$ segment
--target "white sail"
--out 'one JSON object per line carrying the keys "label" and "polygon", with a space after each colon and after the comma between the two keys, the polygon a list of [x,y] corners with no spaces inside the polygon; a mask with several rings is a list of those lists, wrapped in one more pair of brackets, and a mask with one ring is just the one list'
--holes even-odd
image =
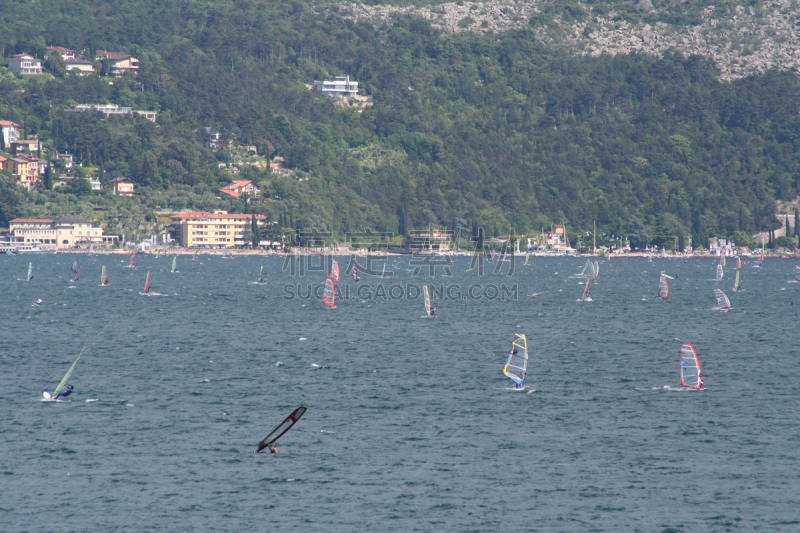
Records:
{"label": "white sail", "polygon": [[27,281],[31,281],[33,278],[34,277],[33,270],[32,262],[30,262],[29,265],[27,277]]}
{"label": "white sail", "polygon": [[599,263],[600,262],[596,261],[593,263],[594,269],[594,278],[597,278],[599,275]]}
{"label": "white sail", "polygon": [[326,282],[325,292],[323,296],[323,302],[327,305],[332,308],[335,306],[335,298],[336,294],[335,291],[335,287],[332,280],[329,277]]}
{"label": "white sail", "polygon": [[514,338],[512,342],[512,347],[508,357],[507,362],[503,370],[504,375],[514,382],[517,388],[521,388],[526,378],[528,362],[527,342],[525,334],[515,334]]}
{"label": "white sail", "polygon": [[661,274],[659,283],[658,296],[665,300],[668,298],[669,292],[669,287],[668,283],[667,278],[664,274]]}
{"label": "white sail", "polygon": [[334,260],[332,263],[331,271],[330,274],[330,278],[337,281],[339,280],[339,266],[338,261]]}
{"label": "white sail", "polygon": [[173,273],[177,271],[177,256],[174,256],[173,259],[171,271]]}
{"label": "white sail", "polygon": [[524,265],[528,265],[530,256],[530,253],[526,253],[526,257]]}
{"label": "white sail", "polygon": [[431,302],[428,285],[423,286],[424,301],[426,313],[429,317],[432,316],[432,311]]}
{"label": "white sail", "polygon": [[730,309],[730,302],[726,295],[718,288],[714,289],[717,307],[714,309],[719,310],[726,310]]}
{"label": "white sail", "polygon": [[680,384],[685,387],[699,389],[703,386],[703,382],[699,360],[691,343],[683,344],[681,348]]}
{"label": "white sail", "polygon": [[108,285],[107,269],[105,265],[104,264],[102,268],[101,279],[101,284],[103,285]]}
{"label": "white sail", "polygon": [[740,285],[740,271],[737,270],[736,273],[733,289],[731,289],[735,292],[739,291]]}
{"label": "white sail", "polygon": [[718,281],[723,279],[723,268],[722,264],[718,264],[716,268],[716,280]]}

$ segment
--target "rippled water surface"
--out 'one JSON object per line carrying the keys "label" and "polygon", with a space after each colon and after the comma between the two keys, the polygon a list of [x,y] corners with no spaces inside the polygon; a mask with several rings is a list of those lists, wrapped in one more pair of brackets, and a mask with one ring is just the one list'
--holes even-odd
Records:
{"label": "rippled water surface", "polygon": [[[346,272],[348,258],[338,257],[343,274],[334,310],[307,296],[326,276],[318,261],[291,269],[278,257],[179,257],[179,273],[169,273],[172,257],[138,255],[133,269],[121,255],[81,256],[81,279],[71,283],[72,255],[0,257],[0,467],[0,531],[546,531],[800,531],[800,380],[797,318],[800,284],[793,281],[794,260],[769,259],[758,269],[755,259],[742,262],[742,292],[732,293],[734,270],[729,260],[724,281],[714,282],[714,260],[622,259],[600,262],[600,276],[590,285],[591,302],[579,302],[581,258],[539,258],[470,270],[469,258],[455,258],[449,277],[439,265],[432,280],[426,263],[416,275],[410,258],[392,257],[386,261],[389,277],[370,276],[363,264],[359,285]],[[526,391],[512,391],[502,371],[514,332],[527,333],[531,358]],[[683,390],[678,383],[679,348],[692,341],[703,366],[706,391]],[[309,411],[279,442],[279,455],[253,454],[259,440],[300,404]],[[52,390],[86,343],[86,349],[71,380],[76,390],[65,402],[40,402],[42,390]],[[442,289],[433,319],[424,318],[422,298],[409,299],[424,282]],[[675,277],[668,301],[656,297],[661,270]],[[725,313],[713,310],[715,286],[729,295],[733,309]],[[151,273],[151,296],[139,295],[148,269]],[[107,265],[112,284],[100,287],[101,265]],[[35,280],[24,282],[29,260],[34,262]],[[255,284],[262,264],[267,283]]]}

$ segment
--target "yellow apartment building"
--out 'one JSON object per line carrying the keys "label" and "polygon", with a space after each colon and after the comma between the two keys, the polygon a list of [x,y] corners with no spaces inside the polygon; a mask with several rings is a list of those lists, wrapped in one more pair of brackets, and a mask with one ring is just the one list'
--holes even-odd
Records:
{"label": "yellow apartment building", "polygon": [[111,243],[118,237],[104,238],[102,228],[95,228],[90,221],[79,218],[63,218],[55,220],[41,219],[23,219],[19,218],[9,221],[9,233],[11,242],[16,244],[35,245],[40,245],[44,248],[69,247],[79,243]]}
{"label": "yellow apartment building", "polygon": [[213,212],[187,212],[171,216],[171,234],[183,247],[214,246],[232,247],[237,246],[245,246],[251,243],[245,239],[245,231],[251,227],[253,215],[260,228],[267,225],[267,217],[263,215],[237,214],[229,214],[225,211],[215,211]]}

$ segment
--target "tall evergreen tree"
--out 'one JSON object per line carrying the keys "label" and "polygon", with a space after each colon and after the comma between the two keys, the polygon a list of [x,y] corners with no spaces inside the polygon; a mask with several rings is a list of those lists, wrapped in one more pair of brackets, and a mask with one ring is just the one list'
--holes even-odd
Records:
{"label": "tall evergreen tree", "polygon": [[252,230],[252,242],[253,248],[257,248],[261,240],[260,230],[254,213],[251,218]]}

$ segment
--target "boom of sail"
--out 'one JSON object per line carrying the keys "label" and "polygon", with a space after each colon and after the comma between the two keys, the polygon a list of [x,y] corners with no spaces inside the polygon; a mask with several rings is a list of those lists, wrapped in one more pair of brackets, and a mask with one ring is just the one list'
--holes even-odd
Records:
{"label": "boom of sail", "polygon": [[525,334],[515,334],[514,338],[512,342],[512,347],[508,357],[507,362],[503,370],[504,375],[510,379],[519,389],[523,384],[526,378],[528,362],[527,342]]}
{"label": "boom of sail", "polygon": [[699,360],[691,343],[682,345],[681,350],[680,383],[683,387],[696,389],[700,389],[703,384]]}

